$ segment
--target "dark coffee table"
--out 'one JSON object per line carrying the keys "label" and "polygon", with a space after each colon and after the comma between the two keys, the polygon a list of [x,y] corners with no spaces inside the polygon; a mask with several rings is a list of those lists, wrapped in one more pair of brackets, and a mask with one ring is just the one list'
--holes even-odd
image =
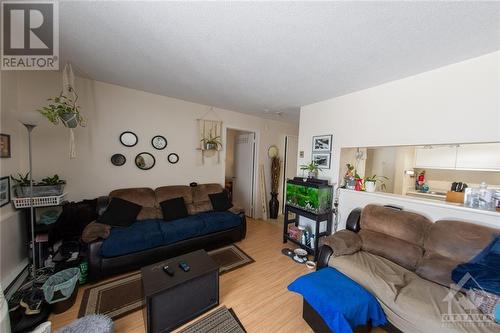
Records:
{"label": "dark coffee table", "polygon": [[[170,331],[205,312],[219,304],[219,266],[208,255],[203,249],[172,258],[141,268],[142,283],[146,306],[144,315],[146,327],[148,333],[166,332]],[[167,264],[174,269],[175,273],[171,277],[161,269]],[[178,265],[182,260],[191,267],[188,272],[184,272]]]}

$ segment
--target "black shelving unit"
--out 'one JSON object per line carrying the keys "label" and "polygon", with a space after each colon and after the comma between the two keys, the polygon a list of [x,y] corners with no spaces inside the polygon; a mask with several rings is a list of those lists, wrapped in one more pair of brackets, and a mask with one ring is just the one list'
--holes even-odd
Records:
{"label": "black shelving unit", "polygon": [[[331,230],[333,218],[333,213],[331,209],[327,213],[317,214],[286,204],[285,206],[284,219],[283,239],[283,243],[289,241],[297,245],[306,250],[309,254],[314,256],[314,261],[318,260],[317,259],[318,253],[319,238],[331,234]],[[288,235],[288,225],[293,223],[298,226],[299,221],[298,216],[303,216],[316,222],[314,230],[310,232],[314,235],[314,248],[308,246],[293,238]],[[322,232],[319,232],[321,222],[326,222],[326,230]],[[290,213],[295,214],[295,218],[290,219]]]}

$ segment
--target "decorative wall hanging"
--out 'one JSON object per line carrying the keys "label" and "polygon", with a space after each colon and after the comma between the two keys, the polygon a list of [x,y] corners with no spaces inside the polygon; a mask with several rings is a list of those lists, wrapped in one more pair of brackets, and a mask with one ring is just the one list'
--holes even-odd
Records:
{"label": "decorative wall hanging", "polygon": [[162,150],[166,148],[167,146],[167,142],[166,138],[160,135],[157,135],[152,138],[151,143],[154,148],[158,150]]}
{"label": "decorative wall hanging", "polygon": [[320,170],[321,169],[330,169],[330,165],[331,155],[330,153],[313,153],[312,156],[312,162],[314,162]]}
{"label": "decorative wall hanging", "polygon": [[312,151],[315,152],[330,152],[332,147],[332,135],[323,135],[321,136],[314,136],[313,139],[313,144]]}
{"label": "decorative wall hanging", "polygon": [[313,136],[311,163],[315,163],[318,169],[330,169],[331,153],[333,142],[333,135],[322,135],[320,136]]}
{"label": "decorative wall hanging", "polygon": [[198,123],[200,147],[197,149],[201,151],[201,160],[203,165],[206,157],[211,157],[217,154],[217,163],[220,163],[220,152],[223,148],[222,141],[222,121],[216,120],[211,120],[205,119],[208,114],[213,113],[218,119],[218,116],[215,112],[211,106],[210,108],[201,119],[197,119]]}
{"label": "decorative wall hanging", "polygon": [[175,164],[179,161],[179,157],[178,154],[174,153],[170,153],[167,158],[168,162],[172,163],[170,164]]}
{"label": "decorative wall hanging", "polygon": [[121,133],[119,139],[122,144],[127,147],[131,147],[135,146],[138,142],[138,138],[136,134],[130,131],[126,131]]}
{"label": "decorative wall hanging", "polygon": [[10,135],[6,134],[0,134],[0,158],[10,158],[11,156],[11,139]]}
{"label": "decorative wall hanging", "polygon": [[71,64],[66,64],[62,73],[62,82],[63,80],[62,90],[59,96],[51,98],[49,98],[49,105],[37,110],[51,122],[56,125],[60,122],[66,127],[69,128],[70,138],[69,144],[70,148],[70,159],[76,158],[76,150],[75,139],[73,129],[79,126],[86,127],[86,121],[80,112],[80,108],[77,104],[78,96],[75,90],[74,75]]}
{"label": "decorative wall hanging", "polygon": [[136,155],[135,159],[135,163],[138,168],[144,170],[148,170],[154,167],[155,163],[155,159],[153,155],[147,152],[143,152]]}
{"label": "decorative wall hanging", "polygon": [[126,163],[126,159],[124,155],[122,154],[120,154],[116,153],[118,154],[113,154],[111,158],[111,163],[116,166],[121,166],[125,164]]}

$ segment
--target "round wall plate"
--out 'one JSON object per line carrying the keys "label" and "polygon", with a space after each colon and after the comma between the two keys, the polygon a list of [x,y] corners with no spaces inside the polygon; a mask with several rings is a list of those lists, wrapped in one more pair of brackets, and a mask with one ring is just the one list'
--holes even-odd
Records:
{"label": "round wall plate", "polygon": [[153,155],[147,152],[144,152],[137,154],[135,158],[135,163],[138,168],[144,170],[148,170],[152,168],[155,164],[155,159]]}
{"label": "round wall plate", "polygon": [[160,135],[157,135],[152,138],[151,143],[152,145],[155,149],[162,150],[166,148],[168,143],[166,138]]}
{"label": "round wall plate", "polygon": [[131,147],[135,146],[138,142],[138,138],[136,134],[130,131],[126,131],[121,133],[119,139],[122,144],[127,147]]}
{"label": "round wall plate", "polygon": [[170,153],[167,158],[168,162],[172,163],[170,164],[175,164],[179,161],[179,157],[178,154],[174,153]]}
{"label": "round wall plate", "polygon": [[125,164],[126,163],[126,159],[124,155],[122,154],[116,153],[111,156],[111,163],[116,166],[121,166]]}

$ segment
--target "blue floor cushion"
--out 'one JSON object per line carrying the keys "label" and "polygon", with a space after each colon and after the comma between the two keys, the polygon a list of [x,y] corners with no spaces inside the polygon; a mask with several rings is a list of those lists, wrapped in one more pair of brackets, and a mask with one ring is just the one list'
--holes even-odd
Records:
{"label": "blue floor cushion", "polygon": [[370,320],[373,326],[378,326],[386,324],[386,317],[381,307],[376,298],[360,285],[334,268],[328,267],[312,273],[304,275],[298,278],[288,286],[289,290],[299,293],[323,319],[330,329],[336,333],[352,333],[355,327],[361,325],[366,325]]}

